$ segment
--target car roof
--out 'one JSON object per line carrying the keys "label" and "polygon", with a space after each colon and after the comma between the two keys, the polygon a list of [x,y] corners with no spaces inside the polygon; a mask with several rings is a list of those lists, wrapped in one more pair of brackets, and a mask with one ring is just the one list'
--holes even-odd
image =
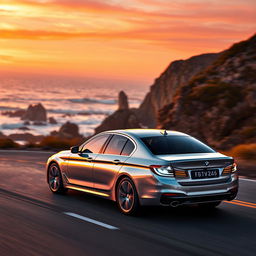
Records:
{"label": "car roof", "polygon": [[119,130],[113,130],[103,132],[105,133],[118,133],[132,136],[133,137],[138,137],[143,138],[141,137],[159,136],[164,135],[165,131],[168,133],[165,135],[178,136],[189,136],[186,134],[181,132],[168,130],[158,129],[125,129],[121,130],[121,129]]}

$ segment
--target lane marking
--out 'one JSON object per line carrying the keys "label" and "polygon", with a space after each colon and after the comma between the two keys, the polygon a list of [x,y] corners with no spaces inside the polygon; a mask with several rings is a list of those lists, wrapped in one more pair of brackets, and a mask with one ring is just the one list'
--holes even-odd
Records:
{"label": "lane marking", "polygon": [[119,228],[113,226],[99,221],[86,217],[83,216],[75,213],[69,212],[62,212],[66,215],[77,218],[81,220],[95,224],[106,228],[112,230],[119,230]]}
{"label": "lane marking", "polygon": [[247,207],[256,209],[256,206],[250,205],[245,203],[241,203],[233,201],[223,201],[226,203],[237,205]]}
{"label": "lane marking", "polygon": [[256,203],[247,202],[239,200],[232,200],[239,203],[241,203],[246,204],[254,206],[256,206]]}
{"label": "lane marking", "polygon": [[249,179],[245,178],[239,178],[239,180],[249,181],[254,182],[256,182],[256,180]]}

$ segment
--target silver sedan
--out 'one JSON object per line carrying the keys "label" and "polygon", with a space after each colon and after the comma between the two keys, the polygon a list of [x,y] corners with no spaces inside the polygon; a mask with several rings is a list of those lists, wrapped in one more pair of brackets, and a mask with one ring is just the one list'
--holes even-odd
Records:
{"label": "silver sedan", "polygon": [[72,147],[71,150],[62,151],[50,157],[47,163],[47,180],[50,190],[54,193],[63,193],[70,189],[86,192],[116,201],[121,212],[131,215],[137,213],[141,205],[162,205],[176,207],[180,205],[195,204],[201,207],[208,208],[216,207],[223,200],[233,200],[236,196],[238,189],[238,176],[234,159],[217,152],[198,140],[186,134],[180,132],[152,129],[131,129],[129,130],[119,130],[103,132],[94,136],[81,145]]}

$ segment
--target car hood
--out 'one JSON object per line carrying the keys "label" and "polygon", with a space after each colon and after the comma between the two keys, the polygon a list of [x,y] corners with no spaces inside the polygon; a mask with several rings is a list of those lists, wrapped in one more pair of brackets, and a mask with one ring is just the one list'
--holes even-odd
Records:
{"label": "car hood", "polygon": [[194,160],[211,159],[228,158],[230,159],[232,157],[228,157],[220,153],[216,152],[217,153],[201,153],[185,154],[181,154],[163,155],[158,155],[157,157],[163,160],[168,161],[173,161]]}
{"label": "car hood", "polygon": [[72,152],[69,150],[63,150],[65,151],[61,151],[56,154],[60,155],[68,155]]}
{"label": "car hood", "polygon": [[71,150],[63,150],[65,151],[61,151],[56,153],[52,155],[49,159],[51,159],[55,157],[68,156],[69,156],[71,152],[69,151]]}

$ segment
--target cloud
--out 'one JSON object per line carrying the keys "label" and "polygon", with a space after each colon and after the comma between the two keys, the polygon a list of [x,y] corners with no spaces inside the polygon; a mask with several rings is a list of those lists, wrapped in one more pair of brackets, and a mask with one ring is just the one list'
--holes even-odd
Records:
{"label": "cloud", "polygon": [[0,62],[3,63],[13,63],[15,58],[13,56],[5,55],[0,55]]}
{"label": "cloud", "polygon": [[[181,24],[178,26],[168,26],[160,28],[156,25],[152,24],[153,25],[149,28],[134,29],[125,31],[115,31],[87,32],[68,32],[40,30],[11,29],[0,29],[1,39],[15,39],[38,40],[65,40],[77,38],[93,39],[97,39],[140,40],[166,42],[171,41],[195,39],[212,39],[216,40],[225,36],[234,37],[238,37],[244,35],[244,30],[234,30],[231,28],[224,28],[226,27],[218,28],[212,28],[192,25],[188,26],[182,26]],[[189,34],[192,30],[195,34]]]}
{"label": "cloud", "polygon": [[[24,49],[28,51],[19,58],[26,61],[28,65],[34,66],[34,63],[39,63],[41,59],[47,58],[51,61],[59,62],[61,67],[69,64],[70,60],[77,61],[83,66],[91,67],[91,62],[95,63],[95,70],[97,70],[99,61],[108,71],[112,65],[108,63],[124,62],[124,69],[129,69],[133,73],[137,73],[138,66],[149,65],[152,61],[151,71],[158,70],[172,58],[181,58],[202,52],[211,51],[218,51],[230,45],[234,42],[244,39],[255,33],[256,15],[256,2],[251,0],[222,1],[218,0],[136,0],[123,1],[115,0],[29,0],[0,0],[0,38],[4,39],[0,44],[1,49],[10,47],[17,49]],[[5,50],[6,55],[1,61],[13,61]],[[67,58],[64,54],[55,54],[58,49],[70,54]],[[49,51],[49,54],[37,53],[43,49]]]}
{"label": "cloud", "polygon": [[[17,16],[20,16],[29,22],[28,27],[38,20],[48,22],[52,22],[52,18],[59,19],[60,24],[64,20],[77,25],[78,19],[81,22],[90,18],[93,22],[97,23],[101,20],[101,24],[104,29],[113,29],[104,27],[104,20],[112,20],[117,23],[124,21],[137,29],[139,27],[149,27],[153,24],[164,26],[178,25],[182,26],[191,24],[204,26],[213,27],[219,24],[232,27],[244,25],[247,27],[255,27],[256,19],[256,2],[254,3],[249,0],[242,0],[232,1],[232,5],[227,1],[208,0],[210,1],[196,0],[192,1],[188,0],[174,0],[170,1],[150,0],[113,1],[87,0],[25,0],[7,1],[3,0],[9,7],[18,7],[8,10],[13,13],[17,10]],[[20,11],[18,6],[28,6],[35,8],[28,11],[23,7]],[[13,5],[7,4],[12,1]],[[6,8],[1,11],[6,11]],[[113,23],[112,27],[116,26]]]}

